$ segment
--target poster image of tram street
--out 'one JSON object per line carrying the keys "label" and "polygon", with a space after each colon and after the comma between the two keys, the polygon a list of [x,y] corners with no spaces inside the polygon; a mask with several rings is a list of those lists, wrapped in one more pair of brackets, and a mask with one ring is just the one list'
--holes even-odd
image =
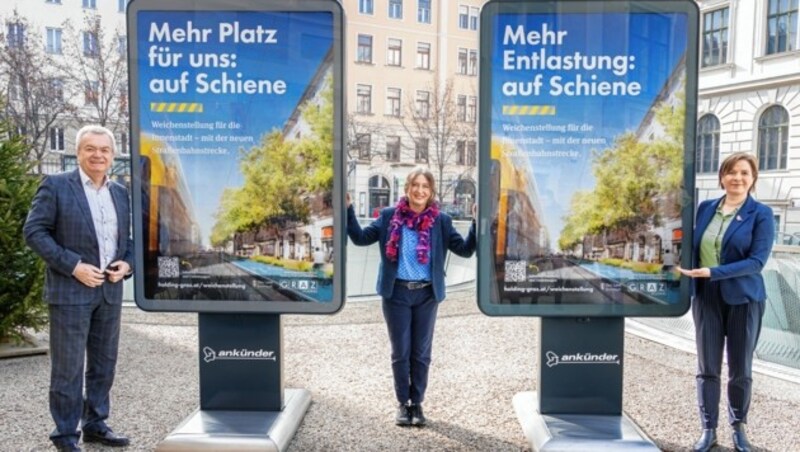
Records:
{"label": "poster image of tram street", "polygon": [[674,268],[680,261],[684,170],[684,140],[687,28],[685,13],[631,13],[605,12],[573,14],[497,14],[493,19],[491,50],[491,113],[490,176],[493,241],[490,255],[494,257],[491,302],[497,304],[675,305],[680,301],[680,284]]}
{"label": "poster image of tram street", "polygon": [[333,265],[333,81],[334,21],[331,13],[310,11],[139,11],[137,18],[137,82],[139,109],[139,155],[141,184],[142,232],[144,296],[151,300],[330,303],[332,299]]}

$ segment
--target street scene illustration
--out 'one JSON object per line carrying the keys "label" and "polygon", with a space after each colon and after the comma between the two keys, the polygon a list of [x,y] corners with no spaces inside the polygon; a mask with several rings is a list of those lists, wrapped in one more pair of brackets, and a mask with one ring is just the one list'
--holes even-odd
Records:
{"label": "street scene illustration", "polygon": [[182,300],[283,301],[331,302],[332,298],[333,254],[333,22],[331,13],[247,12],[208,11],[202,12],[163,11],[138,13],[138,85],[141,116],[139,134],[142,189],[142,218],[145,294],[148,299]]}
{"label": "street scene illustration", "polygon": [[686,19],[680,14],[559,14],[499,15],[493,24],[491,158],[490,174],[492,223],[494,286],[491,302],[501,304],[671,304],[679,302],[679,280],[673,269],[680,261],[683,235],[681,212],[684,202],[684,167]]}

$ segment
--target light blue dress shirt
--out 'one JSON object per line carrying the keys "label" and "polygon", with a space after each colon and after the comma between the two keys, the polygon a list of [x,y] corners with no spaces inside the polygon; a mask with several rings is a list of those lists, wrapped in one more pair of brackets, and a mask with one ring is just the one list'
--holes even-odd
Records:
{"label": "light blue dress shirt", "polygon": [[79,172],[83,187],[90,209],[97,239],[100,261],[100,269],[104,270],[112,262],[117,253],[118,233],[118,221],[115,206],[112,199],[109,186],[110,182],[107,175],[101,187],[97,188],[87,174],[79,167]]}
{"label": "light blue dress shirt", "polygon": [[398,269],[397,278],[404,280],[415,281],[431,281],[430,250],[427,264],[422,264],[418,261],[416,248],[418,243],[418,232],[403,225],[398,260]]}

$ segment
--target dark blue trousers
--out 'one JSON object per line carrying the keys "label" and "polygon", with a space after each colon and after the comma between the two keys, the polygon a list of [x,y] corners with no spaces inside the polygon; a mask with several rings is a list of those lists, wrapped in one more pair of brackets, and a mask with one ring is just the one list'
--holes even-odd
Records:
{"label": "dark blue trousers", "polygon": [[51,435],[51,440],[58,444],[69,440],[77,442],[80,437],[78,430],[80,421],[84,430],[101,431],[107,428],[104,421],[109,417],[110,405],[109,393],[114,380],[118,351],[121,315],[121,304],[107,304],[101,295],[90,304],[78,305],[49,305],[50,334],[51,378],[49,396],[50,411],[57,428]]}
{"label": "dark blue trousers", "polygon": [[416,404],[423,402],[428,380],[428,373],[431,360],[432,342],[438,304],[434,296],[432,286],[414,290],[396,284],[391,299],[383,299],[382,306],[391,344],[391,357],[395,391],[397,399],[400,403],[410,402]]}
{"label": "dark blue trousers", "polygon": [[746,423],[751,397],[753,356],[760,333],[765,307],[765,302],[730,305],[723,301],[718,283],[705,280],[697,280],[699,295],[693,300],[692,309],[695,326],[698,359],[697,390],[698,407],[703,427],[708,429],[717,428],[721,387],[720,378],[723,356],[723,347],[727,348],[728,372],[728,420],[730,424],[739,423]]}

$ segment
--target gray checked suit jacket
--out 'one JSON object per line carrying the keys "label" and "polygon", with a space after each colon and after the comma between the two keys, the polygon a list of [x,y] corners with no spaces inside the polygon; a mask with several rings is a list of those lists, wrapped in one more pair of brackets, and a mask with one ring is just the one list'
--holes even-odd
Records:
{"label": "gray checked suit jacket", "polygon": [[[100,267],[100,258],[96,235],[89,205],[81,181],[78,169],[72,171],[46,177],[40,185],[34,198],[23,231],[26,242],[46,262],[47,268],[45,280],[45,300],[51,304],[89,304],[99,296],[103,296],[108,303],[122,303],[122,281],[115,283],[106,282],[97,288],[87,287],[71,275],[79,261]],[[133,248],[130,233],[130,207],[126,187],[111,181],[109,188],[115,206],[118,222],[117,256],[112,261],[125,260],[133,270]]]}

